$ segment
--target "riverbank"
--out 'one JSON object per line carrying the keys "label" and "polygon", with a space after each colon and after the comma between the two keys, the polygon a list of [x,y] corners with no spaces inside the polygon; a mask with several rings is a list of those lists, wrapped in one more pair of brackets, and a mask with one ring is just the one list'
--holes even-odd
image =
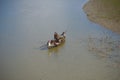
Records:
{"label": "riverbank", "polygon": [[83,8],[86,14],[90,20],[103,26],[111,30],[120,34],[120,4],[119,6],[120,0],[108,0],[110,1],[106,0],[89,0],[84,6]]}

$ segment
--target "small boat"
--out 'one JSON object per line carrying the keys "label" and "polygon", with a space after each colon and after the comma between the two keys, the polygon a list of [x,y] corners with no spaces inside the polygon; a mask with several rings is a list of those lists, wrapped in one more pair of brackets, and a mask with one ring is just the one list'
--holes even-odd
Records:
{"label": "small boat", "polygon": [[63,32],[59,37],[59,42],[58,42],[55,40],[49,40],[47,43],[47,47],[48,49],[59,46],[60,45],[65,42],[65,37],[66,39],[65,32]]}

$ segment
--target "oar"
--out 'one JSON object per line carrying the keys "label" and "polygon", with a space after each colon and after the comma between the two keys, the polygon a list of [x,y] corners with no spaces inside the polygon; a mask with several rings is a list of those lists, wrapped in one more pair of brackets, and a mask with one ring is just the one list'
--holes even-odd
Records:
{"label": "oar", "polygon": [[65,31],[66,34],[67,31],[69,26],[68,25]]}

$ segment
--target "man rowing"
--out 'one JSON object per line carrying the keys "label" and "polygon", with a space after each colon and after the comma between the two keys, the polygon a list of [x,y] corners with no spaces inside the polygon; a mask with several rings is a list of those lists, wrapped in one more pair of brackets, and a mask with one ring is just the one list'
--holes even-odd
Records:
{"label": "man rowing", "polygon": [[54,40],[57,42],[59,42],[59,39],[60,37],[56,31],[54,34]]}
{"label": "man rowing", "polygon": [[65,39],[65,32],[64,32],[60,35],[58,35],[55,31],[54,36],[54,38],[56,42],[60,43],[63,39],[64,37]]}

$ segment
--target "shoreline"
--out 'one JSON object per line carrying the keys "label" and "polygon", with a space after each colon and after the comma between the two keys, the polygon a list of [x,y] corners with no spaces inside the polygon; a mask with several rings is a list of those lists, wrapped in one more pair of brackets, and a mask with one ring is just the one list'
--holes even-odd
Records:
{"label": "shoreline", "polygon": [[104,0],[89,0],[83,7],[83,9],[87,16],[89,20],[101,25],[106,28],[111,30],[112,31],[117,33],[120,34],[120,4],[119,6],[120,1],[118,0],[108,0],[110,1]]}

